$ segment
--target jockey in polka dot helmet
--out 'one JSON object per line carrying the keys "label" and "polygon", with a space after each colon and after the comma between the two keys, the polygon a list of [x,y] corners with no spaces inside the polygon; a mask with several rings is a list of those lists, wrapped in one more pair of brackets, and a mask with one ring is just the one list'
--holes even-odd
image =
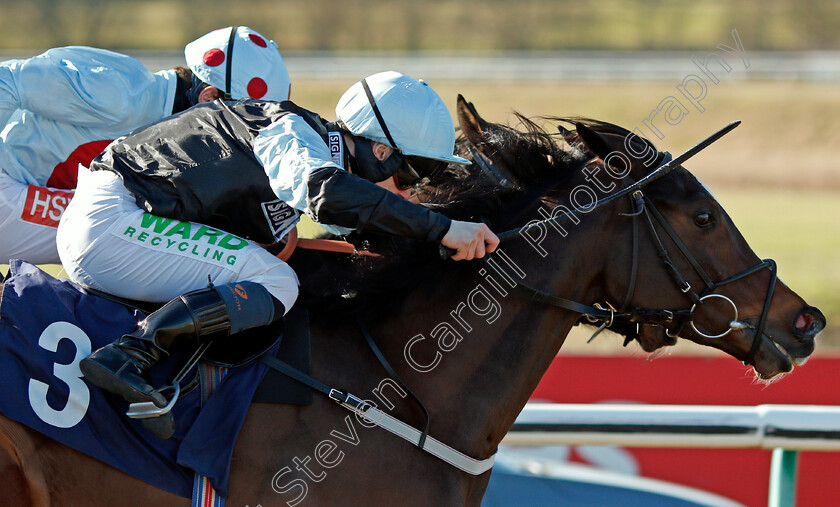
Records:
{"label": "jockey in polka dot helmet", "polygon": [[188,93],[191,103],[198,103],[197,98],[202,89],[208,85],[216,88],[235,100],[247,98],[281,101],[289,99],[290,90],[290,78],[283,60],[274,41],[267,39],[257,32],[247,27],[238,26],[219,29],[205,35],[186,45],[185,54],[187,64],[193,73],[193,85]]}

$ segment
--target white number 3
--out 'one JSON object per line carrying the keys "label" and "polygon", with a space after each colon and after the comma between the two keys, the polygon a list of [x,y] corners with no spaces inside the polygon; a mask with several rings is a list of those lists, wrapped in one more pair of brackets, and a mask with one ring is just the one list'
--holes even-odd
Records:
{"label": "white number 3", "polygon": [[30,379],[28,393],[31,406],[38,417],[50,425],[61,428],[70,428],[79,423],[85,415],[90,402],[90,393],[88,387],[82,379],[82,374],[79,367],[79,361],[91,354],[91,343],[89,338],[83,330],[74,325],[67,322],[60,321],[50,324],[41,334],[38,344],[43,348],[52,352],[56,352],[60,341],[65,338],[73,342],[77,353],[70,364],[54,364],[53,370],[55,377],[66,383],[69,388],[69,395],[65,406],[60,410],[56,410],[49,405],[47,401],[48,384],[34,379]]}

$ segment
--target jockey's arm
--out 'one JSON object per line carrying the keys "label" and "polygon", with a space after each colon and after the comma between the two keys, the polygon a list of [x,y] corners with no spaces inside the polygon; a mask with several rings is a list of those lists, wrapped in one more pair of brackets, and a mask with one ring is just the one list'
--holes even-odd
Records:
{"label": "jockey's arm", "polygon": [[102,49],[83,47],[64,47],[52,49],[33,58],[0,62],[0,120],[5,124],[16,109],[28,110],[51,120],[84,127],[107,129],[119,136],[139,126],[153,122],[171,114],[177,78],[174,71],[162,71],[154,75],[134,58]]}
{"label": "jockey's arm", "polygon": [[254,153],[265,169],[274,193],[292,207],[305,212],[331,232],[346,233],[356,229],[385,234],[426,239],[431,241],[443,239],[449,229],[450,219],[404,199],[339,167],[332,162],[328,146],[298,115],[289,114],[262,130],[255,140]]}
{"label": "jockey's arm", "polygon": [[494,251],[499,242],[495,234],[483,223],[456,221],[403,198],[363,179],[336,168],[324,168],[310,174],[307,182],[309,190],[308,209],[310,214],[319,221],[349,227],[355,223],[357,229],[379,233],[441,242],[444,246],[457,250],[452,260],[469,260],[483,257],[485,253]]}
{"label": "jockey's arm", "polygon": [[448,231],[452,222],[448,217],[431,211],[424,207],[406,200],[370,182],[336,167],[327,167],[309,174],[307,180],[308,191],[307,208],[312,217],[321,222],[376,233],[436,241],[442,240]]}
{"label": "jockey's arm", "polygon": [[260,132],[254,144],[254,153],[265,169],[275,194],[290,206],[305,212],[332,233],[345,234],[355,229],[383,234],[437,241],[458,251],[453,260],[472,259],[493,251],[498,243],[498,238],[483,224],[453,221],[447,217],[404,199],[375,184],[350,173],[333,163],[327,145],[299,116],[290,113]]}

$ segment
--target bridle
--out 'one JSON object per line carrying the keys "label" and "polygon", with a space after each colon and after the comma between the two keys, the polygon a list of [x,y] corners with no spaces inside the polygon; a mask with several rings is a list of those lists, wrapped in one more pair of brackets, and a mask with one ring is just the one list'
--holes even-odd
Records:
{"label": "bridle", "polygon": [[[771,259],[765,259],[758,264],[717,282],[713,280],[643,190],[649,184],[665,175],[738,126],[740,122],[732,122],[673,160],[668,152],[659,166],[644,177],[627,185],[623,189],[584,208],[578,207],[567,213],[497,234],[501,242],[521,238],[530,231],[550,225],[556,226],[593,211],[623,197],[630,197],[633,212],[619,215],[633,218],[633,229],[631,269],[627,292],[623,302],[617,309],[608,304],[588,305],[550,294],[526,284],[517,283],[517,287],[530,294],[533,300],[579,313],[592,323],[602,322],[594,336],[604,329],[612,327],[618,320],[623,319],[635,324],[666,325],[675,324],[674,328],[665,330],[669,337],[677,337],[688,324],[699,336],[709,339],[721,338],[734,329],[738,330],[751,328],[755,330],[752,346],[743,360],[745,365],[755,366],[755,357],[761,342],[777,278],[776,263]],[[659,257],[672,280],[680,290],[692,303],[689,309],[646,309],[638,307],[628,308],[633,296],[638,276],[639,224],[641,220],[647,225]],[[761,315],[756,326],[740,321],[737,305],[728,297],[713,292],[719,288],[758,272],[769,268],[770,278]],[[734,316],[726,330],[718,334],[705,333],[698,328],[694,321],[697,312],[703,302],[717,298],[728,302],[733,308]],[[657,231],[657,226],[666,233],[702,281],[705,287],[698,292],[685,278],[672,260]],[[625,344],[638,336],[629,335]]]}

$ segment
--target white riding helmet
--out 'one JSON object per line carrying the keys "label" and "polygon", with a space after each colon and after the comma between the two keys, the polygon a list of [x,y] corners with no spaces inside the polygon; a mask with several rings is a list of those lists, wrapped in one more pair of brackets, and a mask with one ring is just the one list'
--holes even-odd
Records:
{"label": "white riding helmet", "polygon": [[234,99],[251,98],[278,101],[288,100],[290,91],[290,79],[287,69],[274,41],[268,40],[257,32],[247,27],[241,26],[218,29],[209,33],[186,45],[185,54],[187,65],[200,80],[227,93]]}
{"label": "white riding helmet", "polygon": [[[464,165],[471,164],[469,160],[454,155],[455,131],[452,118],[442,99],[425,81],[417,80],[399,72],[387,71],[370,76],[350,87],[341,98],[336,107],[336,116],[349,130],[352,134],[385,144],[394,148],[404,155],[421,157]],[[381,116],[385,132],[377,116],[374,103]],[[363,81],[367,84],[371,95],[369,99]],[[388,135],[394,140],[389,142]]]}

